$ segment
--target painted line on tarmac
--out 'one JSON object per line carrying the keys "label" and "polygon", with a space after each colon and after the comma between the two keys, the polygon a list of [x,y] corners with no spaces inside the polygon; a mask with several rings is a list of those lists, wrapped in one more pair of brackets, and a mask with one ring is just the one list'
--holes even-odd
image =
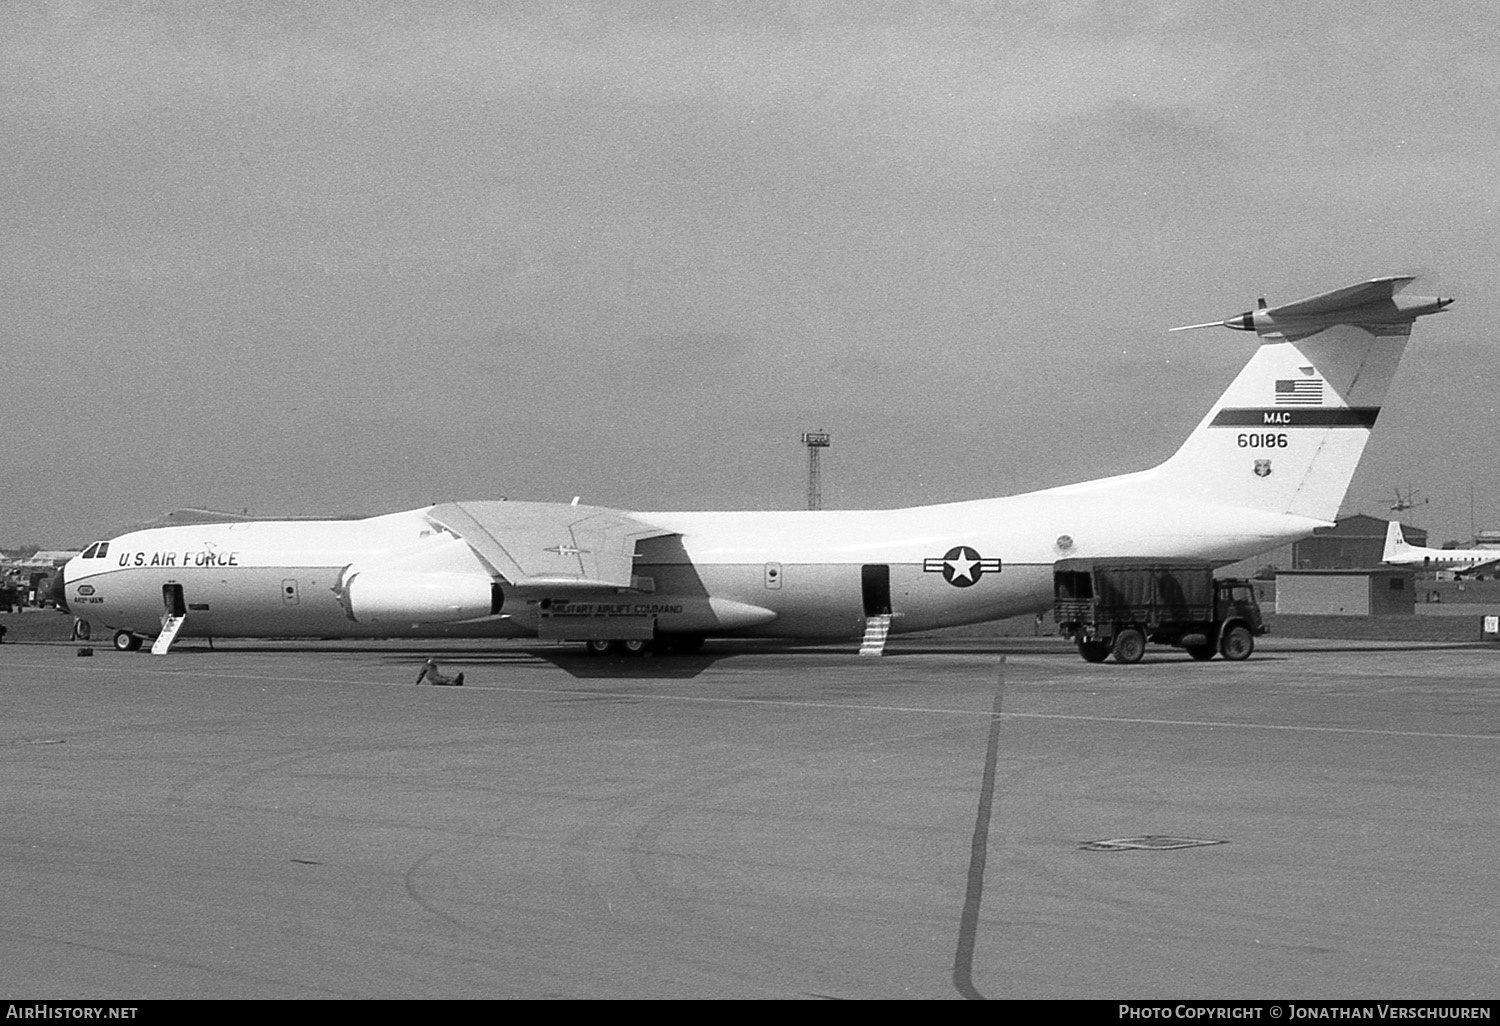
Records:
{"label": "painted line on tarmac", "polygon": [[[995,716],[994,710],[863,704],[857,703],[666,694],[648,691],[620,691],[596,688],[530,688],[474,683],[461,689],[468,692],[480,691],[551,696],[591,695],[688,703],[744,705],[983,718]],[[1500,741],[1500,733],[1489,734],[1203,720],[1181,720],[1054,713],[1003,712],[998,715],[1003,719],[1153,726],[1235,729],[1429,739]],[[371,684],[411,688],[412,684],[402,681],[380,681],[367,678],[320,678],[165,669],[158,672],[164,676],[300,683]],[[57,664],[7,664],[14,667],[56,671]],[[95,672],[138,673],[147,671],[95,666]],[[681,679],[663,680],[663,686],[682,685]]]}
{"label": "painted line on tarmac", "polygon": [[[556,696],[563,695],[598,695],[622,698],[653,699],[672,702],[767,706],[987,718],[997,715],[993,710],[940,708],[915,706],[876,705],[858,703],[661,694],[654,692],[633,692],[596,689],[565,689],[523,688],[478,684],[472,689],[514,693]],[[1117,717],[1075,714],[1000,712],[999,719],[1074,721],[1107,724],[1250,729],[1257,730],[1365,735],[1408,738],[1500,741],[1500,734],[1485,734],[1306,725],[1197,720],[1174,720],[1138,717]],[[682,681],[667,681],[668,685]]]}
{"label": "painted line on tarmac", "polygon": [[980,795],[971,842],[964,903],[960,918],[954,962],[953,980],[956,990],[968,1000],[982,1000],[986,997],[975,987],[973,979],[973,959],[976,946],[994,801],[1001,724],[1003,720],[1002,703],[1005,680],[1005,657],[1001,656],[981,778]]}
{"label": "painted line on tarmac", "polygon": [[1175,720],[1129,717],[1109,717],[1067,714],[1025,713],[1004,713],[1006,718],[1112,723],[1139,725],[1250,729],[1255,730],[1363,735],[1420,739],[1443,739],[1500,741],[1500,734],[1485,734],[1308,725],[1196,720]]}
{"label": "painted line on tarmac", "polygon": [[[278,675],[262,675],[243,673],[202,672],[193,670],[164,667],[159,670],[136,669],[95,665],[85,667],[89,672],[142,675],[154,677],[187,677],[299,683],[328,683],[332,684],[371,683],[371,681],[360,679],[317,677],[313,678]],[[8,662],[7,666],[56,672],[59,666],[55,663],[37,664],[14,663]]]}

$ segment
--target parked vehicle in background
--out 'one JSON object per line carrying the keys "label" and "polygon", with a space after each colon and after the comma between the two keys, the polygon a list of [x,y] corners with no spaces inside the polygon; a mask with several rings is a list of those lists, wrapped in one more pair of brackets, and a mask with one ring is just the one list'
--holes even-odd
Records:
{"label": "parked vehicle in background", "polygon": [[1217,653],[1229,660],[1246,660],[1254,650],[1254,638],[1266,632],[1252,582],[1241,579],[1214,579],[1212,564],[1117,558],[1113,559],[1065,559],[1054,564],[1054,614],[1061,634],[1074,640],[1084,660],[1099,663],[1112,654],[1118,663],[1139,663],[1148,641],[1183,648],[1196,660],[1210,660]]}

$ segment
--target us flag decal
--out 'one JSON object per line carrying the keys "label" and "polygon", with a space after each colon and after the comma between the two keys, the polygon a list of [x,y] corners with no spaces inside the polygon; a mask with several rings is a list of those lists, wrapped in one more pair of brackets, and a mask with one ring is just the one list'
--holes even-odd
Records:
{"label": "us flag decal", "polygon": [[1320,405],[1323,400],[1323,379],[1283,379],[1275,381],[1275,405]]}

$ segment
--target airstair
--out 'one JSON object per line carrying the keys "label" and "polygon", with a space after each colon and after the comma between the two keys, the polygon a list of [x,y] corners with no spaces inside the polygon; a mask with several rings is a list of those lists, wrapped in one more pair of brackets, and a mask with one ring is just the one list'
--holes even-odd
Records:
{"label": "airstair", "polygon": [[187,616],[168,613],[162,616],[162,629],[152,646],[151,651],[152,655],[165,655],[175,639]]}
{"label": "airstair", "polygon": [[859,652],[860,656],[883,656],[892,617],[889,613],[867,616],[865,632]]}

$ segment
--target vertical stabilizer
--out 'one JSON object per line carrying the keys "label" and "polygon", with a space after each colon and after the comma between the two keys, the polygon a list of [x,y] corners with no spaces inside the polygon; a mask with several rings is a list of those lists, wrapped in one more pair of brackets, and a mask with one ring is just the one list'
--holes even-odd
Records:
{"label": "vertical stabilizer", "polygon": [[1409,547],[1405,540],[1400,523],[1394,520],[1388,522],[1388,526],[1382,558],[1382,562],[1395,562],[1406,553]]}
{"label": "vertical stabilizer", "polygon": [[1258,310],[1219,323],[1240,330],[1254,330],[1264,338],[1263,344],[1176,454],[1150,474],[1152,481],[1175,496],[1325,521],[1334,520],[1381,409],[1416,317],[1443,310],[1452,300],[1415,297],[1392,298],[1410,278],[1382,278],[1282,306]]}

